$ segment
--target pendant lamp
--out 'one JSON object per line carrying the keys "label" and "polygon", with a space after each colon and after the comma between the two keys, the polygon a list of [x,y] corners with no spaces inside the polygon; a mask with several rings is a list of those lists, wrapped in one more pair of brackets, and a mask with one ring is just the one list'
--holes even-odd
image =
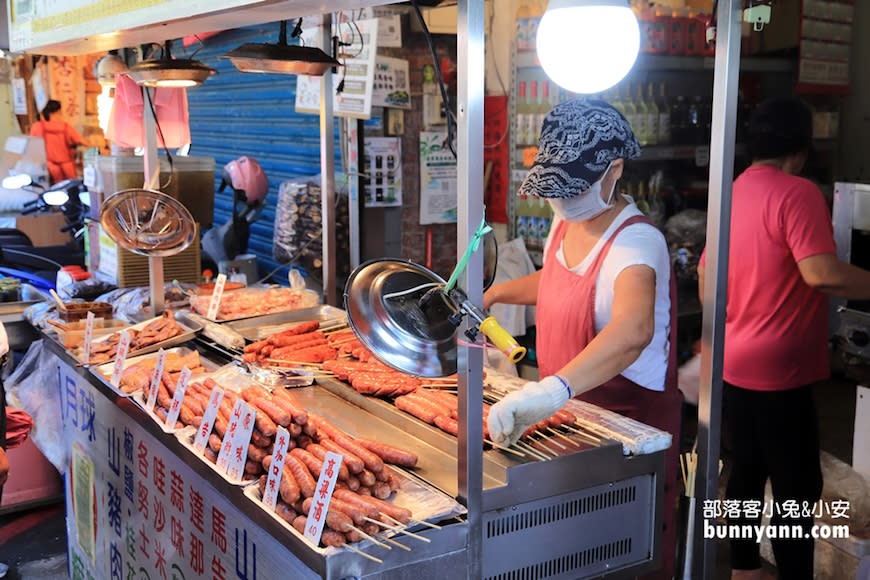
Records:
{"label": "pendant lamp", "polygon": [[127,75],[138,84],[150,87],[189,87],[201,84],[210,76],[217,72],[199,61],[188,59],[173,59],[171,55],[171,41],[166,41],[163,46],[163,52],[161,58],[142,61],[131,67],[128,71]]}
{"label": "pendant lamp", "polygon": [[277,44],[267,43],[263,44],[247,43],[225,54],[222,58],[228,58],[240,72],[274,73],[281,74],[297,74],[313,76],[321,76],[333,68],[341,65],[338,61],[319,48],[296,45],[287,45],[287,28],[286,21],[282,21],[280,25],[279,40]]}
{"label": "pendant lamp", "polygon": [[551,0],[539,24],[536,40],[538,58],[543,69],[552,80],[565,89],[578,94],[592,94],[601,92],[611,87],[623,79],[633,66],[639,50],[640,40],[639,26],[636,17],[625,0]]}

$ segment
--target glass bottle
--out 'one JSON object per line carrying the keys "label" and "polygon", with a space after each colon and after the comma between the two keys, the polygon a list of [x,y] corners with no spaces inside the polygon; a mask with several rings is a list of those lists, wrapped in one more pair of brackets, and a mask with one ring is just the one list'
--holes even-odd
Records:
{"label": "glass bottle", "polygon": [[655,145],[659,143],[658,139],[659,131],[659,109],[656,101],[653,83],[649,82],[647,88],[647,94],[645,103],[647,114],[647,121],[646,125],[647,135],[647,141],[648,145]]}
{"label": "glass bottle", "polygon": [[648,112],[646,104],[643,99],[643,95],[642,84],[638,83],[635,95],[634,106],[635,104],[637,128],[634,130],[641,146],[646,146],[649,142],[648,117]]}
{"label": "glass bottle", "polygon": [[672,139],[671,130],[671,111],[665,95],[665,85],[661,82],[659,89],[659,95],[657,103],[659,112],[658,127],[658,143],[662,145],[670,144]]}

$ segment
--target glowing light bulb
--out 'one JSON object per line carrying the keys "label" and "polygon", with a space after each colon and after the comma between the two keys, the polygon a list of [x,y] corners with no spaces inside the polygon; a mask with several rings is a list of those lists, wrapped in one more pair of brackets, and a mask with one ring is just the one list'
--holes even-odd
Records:
{"label": "glowing light bulb", "polygon": [[624,78],[634,64],[639,50],[640,36],[637,20],[626,1],[614,0],[552,0],[539,25],[536,42],[538,57],[542,67],[551,79],[562,87],[575,93],[588,94],[598,93],[611,87]]}

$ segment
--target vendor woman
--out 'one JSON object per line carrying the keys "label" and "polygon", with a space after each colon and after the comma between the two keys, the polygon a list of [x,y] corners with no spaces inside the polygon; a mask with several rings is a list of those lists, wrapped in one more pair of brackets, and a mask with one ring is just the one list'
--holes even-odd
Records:
{"label": "vendor woman", "polygon": [[484,295],[484,307],[499,303],[537,305],[537,356],[541,380],[528,383],[492,407],[488,417],[488,430],[495,443],[514,443],[528,427],[554,414],[573,396],[671,433],[674,441],[666,455],[662,568],[649,577],[672,578],[674,565],[676,491],[681,399],[676,380],[676,316],[675,291],[667,245],[662,233],[647,219],[628,196],[616,193],[617,183],[623,172],[625,161],[639,157],[641,150],[632,129],[619,112],[601,100],[575,100],[557,105],[544,120],[536,159],[518,194],[548,199],[555,216],[545,247],[543,269],[527,276],[492,286]]}

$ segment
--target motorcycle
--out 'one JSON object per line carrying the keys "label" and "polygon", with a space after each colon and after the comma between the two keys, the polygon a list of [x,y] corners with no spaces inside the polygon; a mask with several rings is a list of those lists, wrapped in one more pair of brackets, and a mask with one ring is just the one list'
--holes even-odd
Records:
{"label": "motorcycle", "polygon": [[88,214],[90,198],[86,188],[81,180],[65,180],[47,188],[35,183],[25,173],[2,179],[2,186],[7,189],[22,189],[36,191],[40,195],[24,205],[22,215],[58,211],[63,213],[65,224],[60,231],[70,233],[70,240],[63,245],[34,247],[29,238],[19,230],[4,230],[0,235],[0,274],[19,278],[43,289],[54,288],[58,270],[66,266],[84,266],[85,218]]}

